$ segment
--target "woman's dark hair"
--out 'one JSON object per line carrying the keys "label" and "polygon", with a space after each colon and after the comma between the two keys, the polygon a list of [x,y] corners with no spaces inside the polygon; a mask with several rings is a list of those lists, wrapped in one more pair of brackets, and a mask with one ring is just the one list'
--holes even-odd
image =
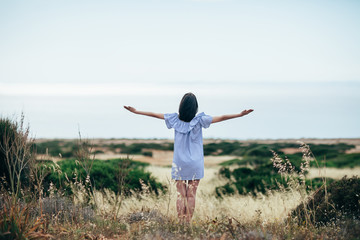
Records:
{"label": "woman's dark hair", "polygon": [[186,122],[190,122],[195,116],[198,110],[198,103],[196,97],[193,93],[186,93],[183,97],[180,103],[179,110],[179,119]]}

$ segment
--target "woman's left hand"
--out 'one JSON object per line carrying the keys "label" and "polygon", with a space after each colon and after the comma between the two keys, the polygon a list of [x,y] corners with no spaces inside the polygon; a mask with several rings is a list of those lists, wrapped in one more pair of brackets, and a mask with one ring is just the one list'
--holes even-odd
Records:
{"label": "woman's left hand", "polygon": [[130,106],[124,106],[124,108],[131,112],[136,113],[136,109]]}

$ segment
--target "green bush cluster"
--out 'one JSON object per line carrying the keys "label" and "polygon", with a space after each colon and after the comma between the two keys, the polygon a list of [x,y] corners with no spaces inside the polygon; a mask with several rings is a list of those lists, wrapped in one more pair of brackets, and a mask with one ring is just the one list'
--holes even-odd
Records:
{"label": "green bush cluster", "polygon": [[75,153],[78,147],[76,141],[53,140],[49,140],[49,141],[40,142],[35,144],[34,145],[38,154],[48,154],[51,156],[57,157],[60,156],[64,158],[70,158],[75,157]]}
{"label": "green bush cluster", "polygon": [[[64,158],[74,158],[76,154],[75,154],[78,147],[78,144],[76,140],[71,141],[65,140],[67,141],[61,140],[48,140],[50,141],[39,142],[33,145],[39,154],[44,154],[46,153],[50,155],[55,157],[60,156]],[[92,144],[94,148],[96,147],[100,147],[106,150],[113,152],[119,152],[119,148],[121,153],[133,155],[131,154],[144,154],[143,150],[146,149],[164,150],[173,151],[173,143],[135,143],[128,145],[124,143],[120,144],[98,145]],[[105,153],[101,150],[97,150],[93,153]],[[149,153],[145,153],[146,156],[149,156]]]}
{"label": "green bush cluster", "polygon": [[324,163],[321,163],[327,167],[340,168],[348,167],[353,168],[360,165],[360,153],[352,153],[350,154],[339,154],[335,156],[332,158],[327,158],[325,162],[323,160],[322,162]]}
{"label": "green bush cluster", "polygon": [[218,143],[212,143],[204,144],[204,154],[205,156],[210,155],[239,155],[233,153],[237,150],[241,150],[242,143],[238,142],[232,142],[222,141]]}
{"label": "green bush cluster", "polygon": [[340,153],[341,154],[345,153],[346,150],[349,150],[355,147],[354,145],[350,145],[345,143],[340,143],[336,144],[330,144],[332,145],[326,144],[308,144],[310,148],[314,155],[320,158],[326,157],[328,159],[337,157]]}
{"label": "green bush cluster", "polygon": [[[204,144],[204,155],[229,155],[238,156],[240,160],[233,160],[239,165],[258,165],[267,163],[272,156],[271,150],[276,152],[282,157],[286,156],[280,149],[287,148],[298,148],[300,144],[294,143],[288,143],[282,142],[269,144],[257,143],[245,143],[238,141],[222,141],[212,143]],[[339,168],[346,167],[354,167],[360,165],[360,153],[346,154],[345,151],[353,148],[356,146],[342,143],[336,144],[309,144],[312,151],[322,165]],[[138,143],[128,144],[122,143],[120,144],[114,144],[94,146],[92,147],[100,147],[108,151],[122,153],[131,155],[140,154],[151,157],[151,153],[145,149],[151,149],[173,151],[173,143]],[[46,142],[36,143],[37,152],[44,154],[47,150],[49,155],[56,156],[60,155],[64,158],[74,158],[77,147],[76,141],[51,140]],[[286,155],[292,162],[298,172],[302,157],[302,152]],[[104,153],[100,150],[97,150],[96,153]],[[316,163],[312,163],[312,167],[316,167]],[[226,165],[227,163],[222,163]]]}
{"label": "green bush cluster", "polygon": [[[227,180],[227,183],[222,186],[217,187],[215,191],[216,191],[217,196],[228,195],[232,194],[237,193],[244,195],[250,193],[254,195],[261,193],[265,194],[269,190],[276,190],[281,187],[286,189],[288,187],[289,177],[281,176],[273,166],[272,163],[265,164],[259,165],[251,169],[247,167],[242,167],[236,168],[232,170],[228,167],[222,167],[219,171],[219,175]],[[315,178],[313,179],[306,179],[305,184],[308,190],[316,189],[324,185],[324,178]],[[327,185],[333,182],[334,180],[330,178],[326,178],[326,183]],[[295,180],[301,183],[300,178],[292,176]]]}
{"label": "green bush cluster", "polygon": [[[165,191],[165,186],[158,182],[156,180],[150,173],[145,171],[144,167],[149,164],[130,160],[131,159],[113,159],[111,160],[94,160],[90,174],[90,180],[95,189],[101,190],[106,188],[118,193],[126,195],[131,194],[131,191],[138,192],[143,191],[142,186],[139,180],[140,179],[153,191],[157,194],[161,191]],[[69,185],[69,181],[73,183],[78,182],[85,183],[87,175],[84,169],[72,159],[58,161],[61,171],[61,173],[57,171],[53,172],[46,177],[44,183],[45,189],[48,189],[51,182],[59,189],[64,189],[68,194],[72,193]]]}
{"label": "green bush cluster", "polygon": [[[239,158],[221,163],[222,166],[237,165],[259,165],[268,163],[272,155],[271,150],[277,152],[280,156],[284,158],[285,154],[280,150],[284,148],[299,148],[299,144],[289,143],[283,143],[265,144],[251,143],[246,145],[239,142],[228,142],[224,141],[219,143],[212,143],[204,145],[204,155],[228,155],[239,156]],[[354,148],[356,146],[343,143],[337,144],[308,144],[312,152],[318,159],[321,166],[339,168],[360,166],[360,153],[345,154],[346,150]],[[302,159],[302,152],[292,154],[288,154],[287,156],[291,161],[294,166],[296,171],[299,171],[300,166]],[[312,162],[311,167],[317,167],[316,162]]]}
{"label": "green bush cluster", "polygon": [[323,186],[316,191],[308,200],[305,204],[300,204],[292,213],[292,217],[297,217],[299,222],[302,223],[309,221],[316,225],[324,225],[330,222],[335,222],[348,219],[360,219],[360,179],[357,175],[350,178],[345,177],[340,180],[334,181],[327,187]]}
{"label": "green bush cluster", "polygon": [[143,149],[149,149],[162,150],[167,151],[165,150],[172,151],[173,149],[173,144],[171,143],[157,144],[159,143],[135,143],[128,145],[122,144],[118,144],[117,147],[121,149],[121,153],[132,154],[141,154],[143,153]]}
{"label": "green bush cluster", "polygon": [[[219,175],[227,179],[227,183],[215,189],[218,196],[225,194],[232,194],[236,192],[240,194],[245,194],[249,193],[256,194],[259,192],[264,193],[268,190],[274,190],[280,187],[288,188],[289,179],[279,174],[278,169],[274,168],[272,163],[269,157],[265,157],[265,151],[267,151],[268,147],[261,145],[256,146],[252,144],[253,148],[244,150],[247,154],[240,158],[234,159],[221,163],[222,167],[219,171]],[[277,156],[283,159],[292,159],[287,166],[287,160],[283,163],[285,168],[290,167],[287,171],[292,174],[291,178],[300,184],[304,179],[301,181],[299,177],[294,177],[293,172],[301,175],[305,175],[308,173],[300,168],[305,158],[302,153],[297,153],[286,156],[282,152]],[[342,166],[348,166],[357,162],[357,154],[344,154],[344,152],[353,146],[341,144],[330,151],[333,156],[337,156],[338,162],[334,161],[330,163],[335,164],[342,164]],[[311,180],[305,179],[305,185],[307,190],[319,188],[324,185],[324,178]],[[273,147],[279,149],[290,146],[285,144],[273,144]],[[324,152],[325,145],[320,145],[319,148],[315,148],[317,153]],[[332,183],[333,179],[327,179],[326,184]],[[307,150],[308,154],[312,157],[310,150]],[[326,145],[329,149],[333,145]],[[343,158],[350,160],[344,162]],[[284,168],[280,171],[283,172]]]}
{"label": "green bush cluster", "polygon": [[281,186],[287,187],[287,179],[284,178],[274,170],[272,164],[265,164],[256,167],[252,169],[245,167],[241,167],[231,170],[227,167],[222,167],[219,171],[219,175],[225,178],[228,182],[224,185],[216,188],[216,192],[217,196],[221,196],[225,194],[232,194],[236,192],[243,195],[250,193],[254,195],[258,193],[266,193],[267,190],[273,190],[277,189]]}
{"label": "green bush cluster", "polygon": [[221,141],[221,142],[205,144],[204,147],[204,155],[229,155],[246,157],[272,157],[270,150],[273,150],[279,153],[281,153],[280,149],[285,148],[296,148],[300,145],[293,143],[276,143],[272,144],[252,143],[242,143],[238,141]]}

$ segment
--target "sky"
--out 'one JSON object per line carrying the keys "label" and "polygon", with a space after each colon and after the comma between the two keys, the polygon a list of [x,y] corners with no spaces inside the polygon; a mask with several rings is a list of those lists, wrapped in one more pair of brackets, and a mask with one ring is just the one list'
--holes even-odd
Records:
{"label": "sky", "polygon": [[38,138],[76,138],[79,130],[88,138],[172,138],[173,134],[158,120],[130,114],[123,109],[122,105],[132,105],[138,109],[157,112],[176,112],[182,95],[187,92],[195,92],[199,102],[199,110],[211,115],[234,113],[250,108],[255,110],[252,114],[243,118],[220,123],[204,131],[204,137],[215,138],[247,139],[310,138],[349,138],[360,137],[360,13],[360,1],[263,1],[221,0],[73,1],[0,1],[0,116],[16,119],[23,111],[34,136]]}

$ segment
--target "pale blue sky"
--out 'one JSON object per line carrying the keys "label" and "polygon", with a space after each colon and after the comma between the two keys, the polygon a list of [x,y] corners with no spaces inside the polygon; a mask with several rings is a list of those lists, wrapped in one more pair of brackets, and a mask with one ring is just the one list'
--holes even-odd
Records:
{"label": "pale blue sky", "polygon": [[[84,130],[90,137],[172,137],[151,120],[149,124],[156,129],[156,133],[146,129],[131,132],[127,126],[139,121],[121,110],[122,104],[129,104],[155,111],[174,112],[183,93],[191,91],[197,94],[203,110],[210,114],[220,114],[252,107],[257,111],[248,119],[209,131],[209,137],[238,138],[324,137],[359,137],[360,103],[360,1],[257,1],[226,0],[220,1],[162,0],[150,1],[0,1],[0,114],[8,116],[24,111],[27,116],[35,134],[40,137],[76,137],[76,125],[86,126]],[[234,134],[233,127],[246,122],[247,126]],[[101,103],[100,109],[95,109],[96,103]],[[96,111],[105,118],[97,117]],[[301,126],[297,131],[293,126]]]}

